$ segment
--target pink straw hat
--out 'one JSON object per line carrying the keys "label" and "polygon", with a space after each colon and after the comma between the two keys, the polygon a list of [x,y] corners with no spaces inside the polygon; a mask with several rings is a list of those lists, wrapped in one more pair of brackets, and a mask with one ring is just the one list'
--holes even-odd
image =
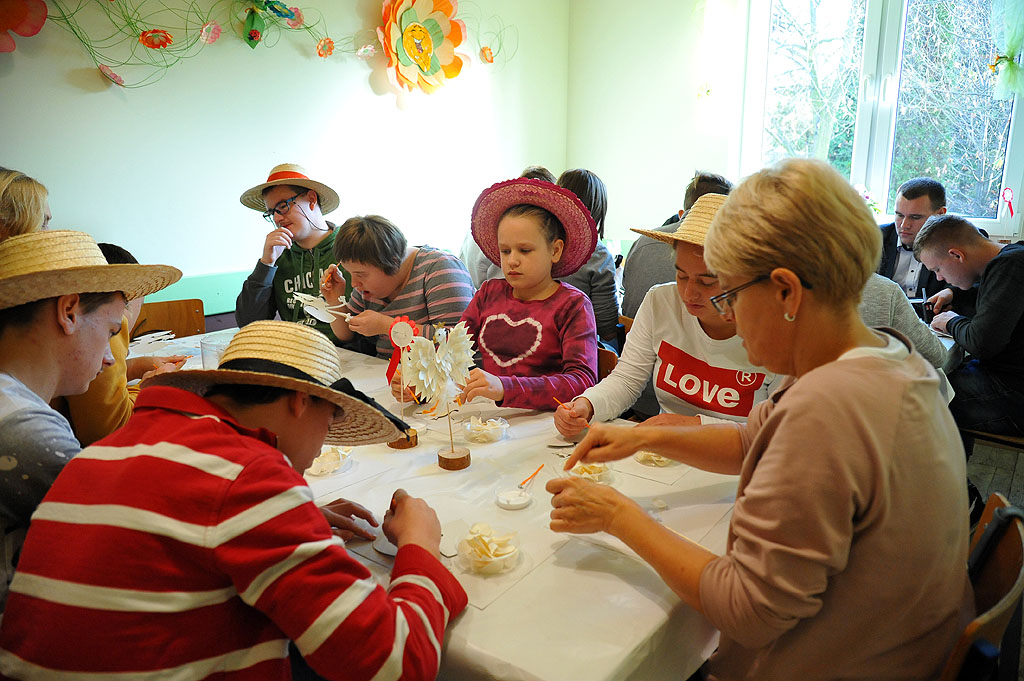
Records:
{"label": "pink straw hat", "polygon": [[482,192],[475,203],[472,213],[471,229],[474,239],[486,257],[500,267],[500,256],[497,238],[498,224],[506,211],[516,205],[525,204],[540,207],[552,213],[562,225],[566,234],[566,241],[560,261],[552,266],[552,277],[558,278],[567,276],[575,272],[587,262],[596,248],[598,237],[595,223],[588,209],[573,192],[545,181],[523,178],[518,178],[497,183]]}

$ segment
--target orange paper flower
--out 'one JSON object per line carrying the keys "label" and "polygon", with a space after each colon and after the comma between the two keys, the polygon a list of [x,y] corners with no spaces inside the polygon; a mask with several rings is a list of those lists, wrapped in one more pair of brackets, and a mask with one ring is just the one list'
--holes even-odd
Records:
{"label": "orange paper flower", "polygon": [[165,48],[172,44],[173,40],[172,35],[167,31],[160,29],[152,29],[140,33],[139,42],[148,48],[155,49],[160,49]]}
{"label": "orange paper flower", "polygon": [[378,38],[388,58],[388,76],[394,85],[411,91],[416,87],[428,93],[435,91],[448,79],[459,76],[464,58],[454,51],[463,41],[467,29],[462,21],[454,18],[457,10],[457,0],[384,0],[382,11],[383,25],[377,28]]}
{"label": "orange paper flower", "polygon": [[494,59],[493,53],[490,47],[485,46],[481,48],[480,55],[481,59],[485,62],[489,64],[493,63]]}
{"label": "orange paper flower", "polygon": [[316,48],[318,56],[325,58],[333,54],[335,45],[333,40],[325,37],[318,42]]}

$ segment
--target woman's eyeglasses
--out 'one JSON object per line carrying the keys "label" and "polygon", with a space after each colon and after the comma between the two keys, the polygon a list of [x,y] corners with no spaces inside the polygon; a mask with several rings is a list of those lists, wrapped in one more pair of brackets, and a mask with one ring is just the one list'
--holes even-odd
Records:
{"label": "woman's eyeglasses", "polygon": [[770,275],[763,274],[741,285],[725,291],[709,299],[714,308],[721,316],[731,312],[737,293],[742,290],[759,283],[768,279]]}
{"label": "woman's eyeglasses", "polygon": [[307,193],[308,190],[304,190],[287,199],[279,202],[272,208],[262,213],[263,217],[269,222],[273,222],[275,214],[285,215],[297,198]]}

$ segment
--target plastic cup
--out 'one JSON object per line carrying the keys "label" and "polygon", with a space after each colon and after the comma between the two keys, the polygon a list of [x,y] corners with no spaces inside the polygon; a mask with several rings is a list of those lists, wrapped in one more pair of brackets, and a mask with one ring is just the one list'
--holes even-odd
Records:
{"label": "plastic cup", "polygon": [[229,344],[230,340],[222,336],[204,338],[200,340],[200,346],[203,369],[217,369],[219,364],[220,359]]}

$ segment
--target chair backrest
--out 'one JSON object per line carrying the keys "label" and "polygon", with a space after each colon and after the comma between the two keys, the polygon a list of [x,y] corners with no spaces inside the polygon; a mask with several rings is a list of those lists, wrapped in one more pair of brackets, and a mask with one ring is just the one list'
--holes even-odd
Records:
{"label": "chair backrest", "polygon": [[948,660],[941,677],[942,681],[954,681],[960,674],[969,650],[978,641],[984,640],[997,646],[1001,645],[1004,633],[1024,590],[1024,526],[1019,509],[1013,508],[1002,494],[993,493],[988,500],[979,525],[972,538],[970,566],[974,591],[977,616],[965,628]]}
{"label": "chair backrest", "polygon": [[618,319],[619,323],[623,326],[625,333],[628,333],[631,329],[634,320],[630,317],[620,315]]}
{"label": "chair backrest", "polygon": [[615,352],[604,348],[598,347],[598,381],[603,380],[615,367],[618,361],[618,357]]}
{"label": "chair backrest", "polygon": [[188,299],[159,302],[144,303],[131,335],[132,339],[140,335],[156,331],[172,331],[176,337],[188,336],[205,333],[206,329],[203,302],[199,299]]}
{"label": "chair backrest", "polygon": [[622,315],[619,315],[616,327],[616,340],[620,353],[624,348],[626,335],[630,330],[633,324],[633,318]]}

